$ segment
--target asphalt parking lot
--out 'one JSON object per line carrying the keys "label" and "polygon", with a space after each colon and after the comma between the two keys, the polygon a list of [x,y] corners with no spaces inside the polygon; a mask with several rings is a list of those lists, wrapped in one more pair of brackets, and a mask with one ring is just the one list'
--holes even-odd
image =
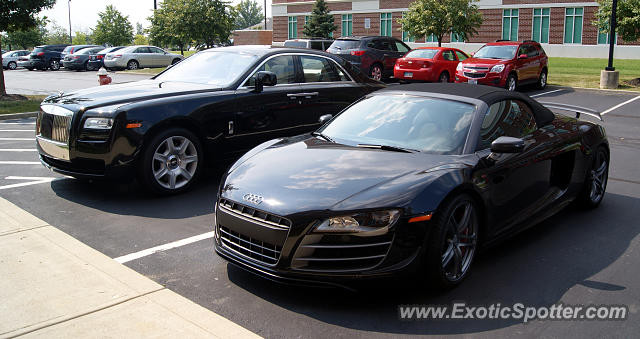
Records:
{"label": "asphalt parking lot", "polygon": [[[508,241],[483,253],[476,262],[473,272],[461,287],[444,294],[434,294],[409,281],[377,284],[359,292],[336,289],[323,289],[283,286],[259,278],[227,264],[213,252],[212,227],[214,223],[213,206],[220,173],[213,168],[193,191],[175,197],[159,198],[148,195],[135,183],[91,183],[64,177],[49,171],[39,163],[34,143],[34,119],[0,121],[0,196],[6,199],[90,246],[174,291],[264,337],[379,337],[391,335],[457,334],[478,337],[510,337],[516,335],[551,337],[635,337],[640,329],[640,242],[637,212],[640,208],[640,100],[637,94],[548,87],[543,91],[525,90],[539,100],[583,106],[605,112],[604,121],[611,146],[611,167],[607,193],[600,208],[587,212],[569,209]],[[398,319],[398,305],[415,304],[448,305],[453,301],[462,301],[470,305],[522,303],[529,306],[549,306],[553,304],[606,304],[629,305],[630,315],[626,321],[536,321],[526,324],[513,320],[454,320],[402,321]],[[69,77],[70,86],[76,86],[90,77],[97,83],[95,72],[73,73],[63,72],[42,72],[52,81]],[[4,72],[10,92],[23,91],[22,85],[9,77],[36,76],[33,71]],[[41,92],[46,92],[48,87],[42,85]]]}

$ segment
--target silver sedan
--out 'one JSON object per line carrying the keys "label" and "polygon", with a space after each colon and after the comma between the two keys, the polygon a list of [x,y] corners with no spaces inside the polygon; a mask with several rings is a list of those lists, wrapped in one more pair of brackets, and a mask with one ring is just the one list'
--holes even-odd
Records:
{"label": "silver sedan", "polygon": [[165,67],[176,63],[185,58],[181,55],[170,53],[158,47],[152,46],[130,46],[114,52],[106,54],[104,61],[104,66],[108,69],[127,69],[132,70],[142,68]]}
{"label": "silver sedan", "polygon": [[18,50],[14,51],[11,51],[7,52],[2,55],[2,65],[3,69],[8,69],[13,70],[17,68],[18,66],[18,61],[19,57],[23,56],[27,56],[31,53],[30,52],[26,50]]}

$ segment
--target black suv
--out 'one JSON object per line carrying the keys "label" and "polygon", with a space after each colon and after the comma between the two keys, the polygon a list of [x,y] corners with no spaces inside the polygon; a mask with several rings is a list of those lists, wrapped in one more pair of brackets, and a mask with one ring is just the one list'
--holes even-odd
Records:
{"label": "black suv", "polygon": [[26,67],[30,71],[34,69],[46,70],[48,68],[55,71],[60,69],[61,52],[69,45],[67,44],[62,44],[58,45],[49,45],[37,46],[32,52],[30,56],[29,63]]}
{"label": "black suv", "polygon": [[360,37],[343,37],[336,39],[326,52],[338,55],[360,69],[364,73],[376,80],[380,80],[393,75],[394,66],[397,59],[403,57],[411,48],[399,40],[391,37],[383,36],[364,36]]}

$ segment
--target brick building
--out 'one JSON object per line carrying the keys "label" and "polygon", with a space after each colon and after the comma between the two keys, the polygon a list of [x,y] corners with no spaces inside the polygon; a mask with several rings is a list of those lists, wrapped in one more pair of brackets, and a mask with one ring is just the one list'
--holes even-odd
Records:
{"label": "brick building", "polygon": [[[479,0],[477,4],[483,17],[483,24],[478,30],[478,35],[470,37],[468,41],[459,41],[456,36],[444,36],[443,43],[457,47],[469,52],[475,51],[484,43],[498,39],[519,40],[531,39],[541,42],[550,56],[595,57],[608,57],[608,35],[600,32],[593,24],[598,3],[575,0],[562,0],[558,1],[546,0]],[[414,46],[438,44],[434,37],[418,37],[414,39],[408,36],[397,21],[407,11],[411,0],[326,0],[337,28],[333,36],[384,35],[393,36]],[[278,44],[289,38],[303,37],[303,28],[311,13],[315,0],[272,0],[273,26],[273,43]],[[640,46],[639,42],[627,43],[618,38],[616,52],[616,58],[640,58]]]}

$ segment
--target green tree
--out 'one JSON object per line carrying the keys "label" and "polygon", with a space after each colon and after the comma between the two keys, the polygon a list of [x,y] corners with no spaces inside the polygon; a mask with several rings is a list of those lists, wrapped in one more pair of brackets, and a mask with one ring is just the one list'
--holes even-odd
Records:
{"label": "green tree", "polygon": [[308,23],[304,25],[303,34],[308,37],[315,37],[330,38],[332,32],[338,29],[334,23],[333,15],[329,14],[328,6],[324,0],[316,0]]}
{"label": "green tree", "polygon": [[72,40],[72,44],[77,45],[83,45],[90,44],[91,42],[91,37],[89,34],[82,32],[76,32],[75,35]]}
{"label": "green tree", "polygon": [[47,35],[46,24],[47,20],[38,18],[37,21],[37,25],[26,30],[12,31],[14,32],[7,33],[6,39],[6,43],[10,48],[8,49],[13,49],[17,48],[26,49],[45,43],[46,33]]}
{"label": "green tree", "polygon": [[[24,31],[37,26],[38,22],[36,15],[37,14],[44,9],[50,8],[55,4],[55,0],[31,0],[27,1],[21,0],[3,0],[0,4],[0,32],[5,32],[10,33],[21,30]],[[4,79],[4,74],[2,68],[0,68],[0,96],[6,96],[6,89]],[[2,45],[2,39],[0,35],[0,48]],[[2,62],[0,54],[0,64]]]}
{"label": "green tree", "polygon": [[[623,40],[629,42],[640,40],[640,0],[617,0],[616,27],[616,31]],[[610,29],[610,19],[612,8],[612,0],[598,0],[599,7],[593,24],[597,26],[602,32],[609,33]]]}
{"label": "green tree", "polygon": [[164,46],[179,46],[182,52],[184,47],[188,44],[194,43],[201,46],[211,47],[217,43],[228,41],[234,22],[234,12],[230,6],[219,0],[165,0],[149,19],[151,23],[149,31],[150,38],[153,43]]}
{"label": "green tree", "polygon": [[107,5],[105,11],[98,13],[99,17],[99,20],[93,32],[93,39],[96,44],[106,44],[114,46],[131,44],[133,40],[133,27],[127,16],[123,16],[113,5]]}
{"label": "green tree", "polygon": [[432,34],[438,39],[438,46],[441,46],[443,36],[447,34],[453,33],[457,34],[466,41],[469,37],[478,34],[477,29],[482,23],[482,16],[478,10],[477,5],[473,4],[474,0],[449,0],[445,1],[437,0],[416,0],[409,6],[409,10],[403,18],[396,20],[402,25],[404,30],[411,36],[429,36]]}
{"label": "green tree", "polygon": [[59,25],[54,21],[52,20],[47,30],[46,39],[47,44],[68,44],[69,39],[68,32],[65,28]]}
{"label": "green tree", "polygon": [[147,45],[149,44],[149,40],[143,35],[139,34],[136,34],[134,38],[134,45]]}
{"label": "green tree", "polygon": [[264,20],[264,16],[262,13],[262,8],[256,1],[250,0],[243,0],[234,7],[236,16],[234,27],[236,29],[244,29],[258,24]]}

